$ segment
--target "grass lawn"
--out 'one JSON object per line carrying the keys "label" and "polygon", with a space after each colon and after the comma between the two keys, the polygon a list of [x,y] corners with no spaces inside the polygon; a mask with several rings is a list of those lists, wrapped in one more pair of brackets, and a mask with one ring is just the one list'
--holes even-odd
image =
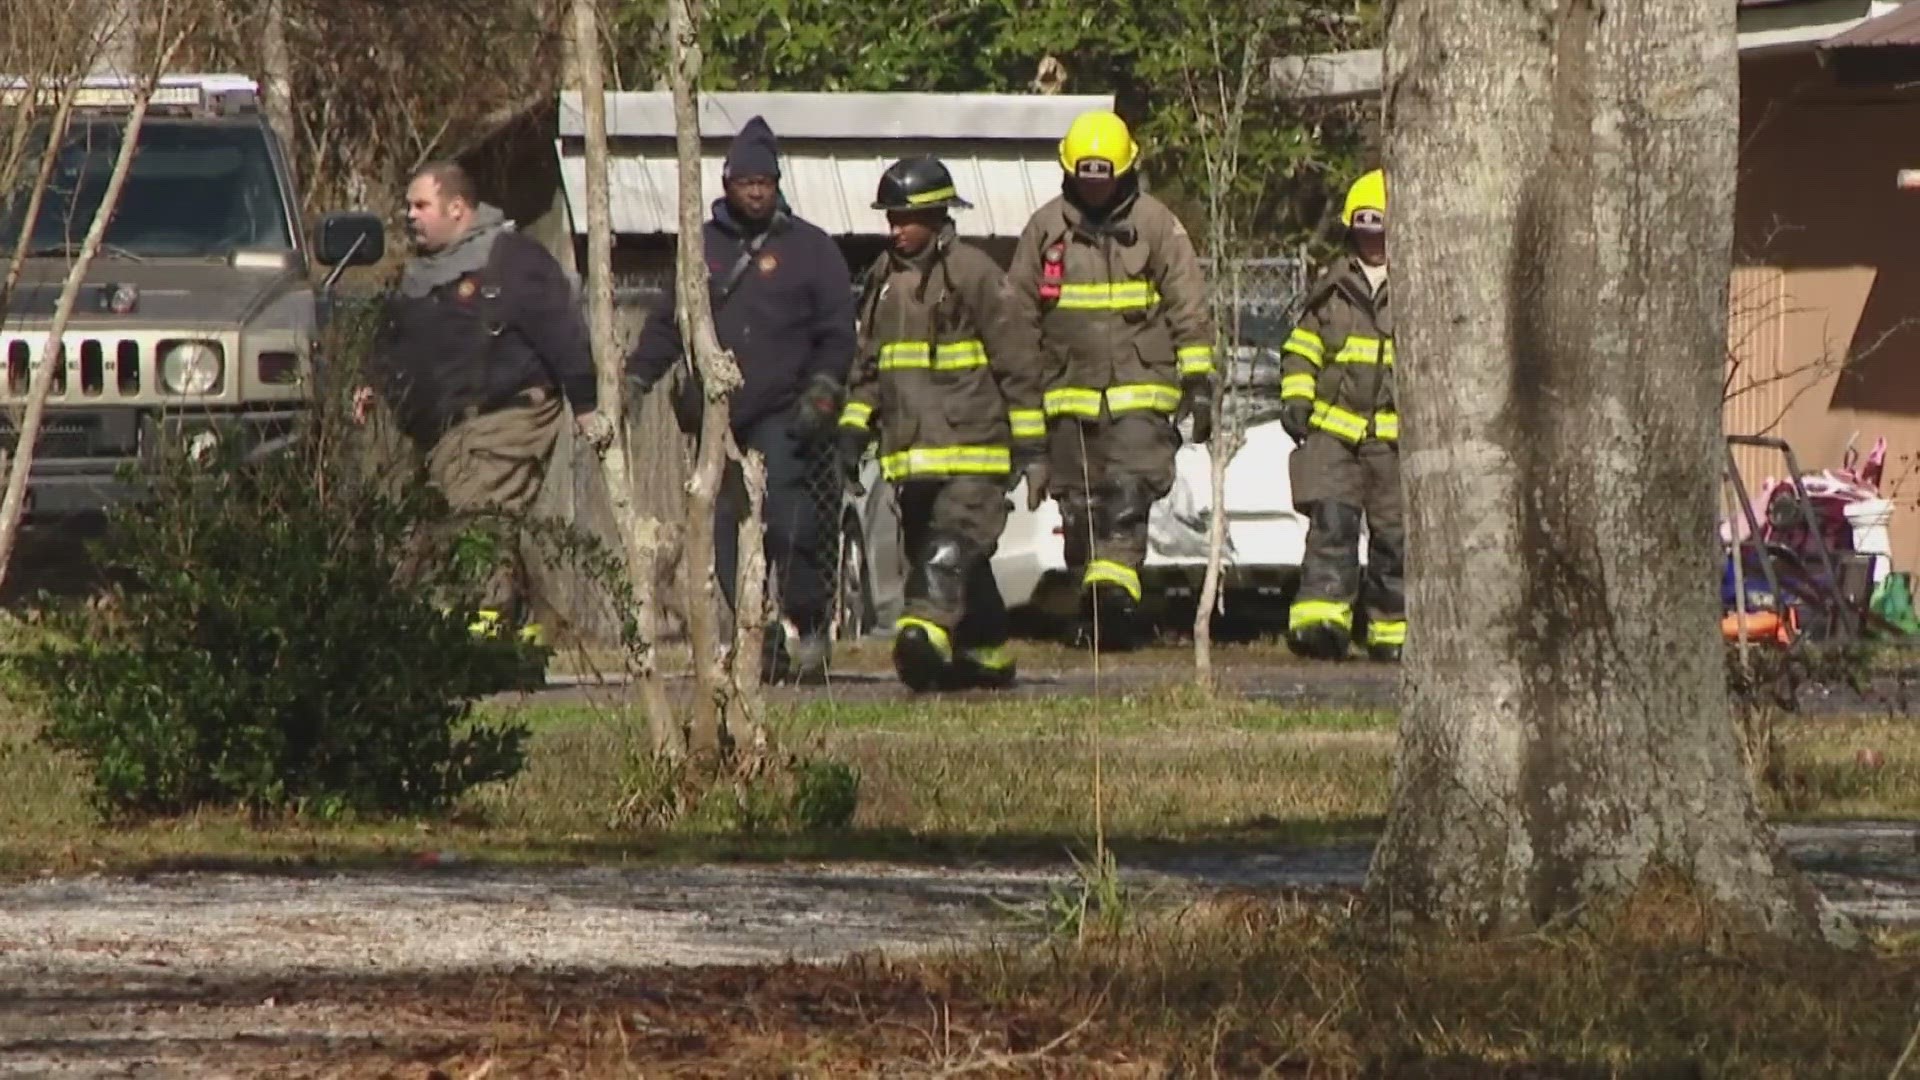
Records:
{"label": "grass lawn", "polygon": [[[422,1039],[344,1044],[326,1055],[326,1076],[701,1076],[776,1075],[1651,1077],[1888,1076],[1914,1030],[1920,959],[1912,937],[1880,934],[1869,952],[1845,956],[1745,941],[1684,896],[1658,884],[1646,898],[1585,925],[1496,943],[1389,937],[1331,907],[1229,892],[1182,904],[1131,901],[1083,936],[920,958],[811,967],[654,969],[361,979],[318,977],[272,988],[284,1008],[331,1000],[408,1017]],[[610,825],[640,728],[638,718],[576,706],[531,709],[532,764],[521,778],[474,793],[449,819],[252,822],[227,813],[104,828],[91,816],[77,765],[37,746],[28,720],[0,721],[0,857],[10,875],[165,865],[380,864],[447,847],[471,857],[545,863],[738,857],[1055,858],[1089,840],[1096,757],[1119,862],[1160,847],[1258,848],[1370,834],[1387,799],[1394,721],[1391,714],[1307,711],[1165,690],[1122,697],[804,704],[775,710],[779,737],[858,765],[864,782],[855,826],[842,836],[747,836],[643,833]],[[1864,717],[1790,720],[1785,731],[1791,800],[1778,817],[1914,817],[1920,813],[1920,734],[1906,721]]]}
{"label": "grass lawn", "polygon": [[[452,815],[435,819],[323,820],[280,815],[263,822],[225,811],[103,827],[92,813],[78,764],[35,743],[33,721],[14,716],[0,724],[0,873],[26,874],[183,863],[387,863],[439,848],[486,859],[564,863],[729,857],[1060,858],[1068,847],[1084,849],[1092,837],[1095,762],[1099,765],[1106,831],[1120,856],[1166,846],[1260,847],[1366,834],[1377,828],[1388,794],[1394,718],[1386,713],[1313,711],[1230,699],[1211,703],[1182,688],[1111,697],[982,698],[875,703],[813,701],[772,710],[779,739],[854,764],[862,774],[861,803],[853,828],[842,835],[754,836],[645,832],[613,823],[642,729],[639,716],[585,705],[510,706],[534,728],[529,767],[518,779],[474,791]],[[1789,800],[1772,808],[1789,818],[1920,816],[1920,731],[1904,721],[1862,717],[1788,721]],[[1880,754],[1875,768],[1856,763],[1863,748]]]}

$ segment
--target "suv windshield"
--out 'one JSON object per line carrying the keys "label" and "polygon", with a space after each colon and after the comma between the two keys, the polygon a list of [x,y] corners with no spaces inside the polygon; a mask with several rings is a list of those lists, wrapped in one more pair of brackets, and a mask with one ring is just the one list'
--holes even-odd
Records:
{"label": "suv windshield", "polygon": [[[145,124],[116,210],[103,237],[102,257],[223,257],[237,248],[285,250],[291,247],[282,193],[261,128],[250,124],[149,119]],[[117,121],[74,121],[62,143],[30,238],[30,250],[47,255],[77,250],[102,199],[125,131]],[[18,174],[28,179],[0,207],[0,252],[15,249],[48,131],[40,129],[33,152]]]}

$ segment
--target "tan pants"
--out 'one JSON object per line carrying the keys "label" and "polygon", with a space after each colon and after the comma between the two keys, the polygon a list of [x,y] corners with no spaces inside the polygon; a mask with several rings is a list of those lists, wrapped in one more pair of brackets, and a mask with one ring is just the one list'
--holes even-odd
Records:
{"label": "tan pants", "polygon": [[[537,405],[515,405],[458,422],[425,453],[425,469],[428,482],[443,494],[457,518],[468,513],[494,511],[517,515],[528,511],[537,499],[565,416],[560,396],[545,392]],[[494,571],[482,600],[482,608],[506,615],[523,600],[525,574],[515,541],[512,554]]]}

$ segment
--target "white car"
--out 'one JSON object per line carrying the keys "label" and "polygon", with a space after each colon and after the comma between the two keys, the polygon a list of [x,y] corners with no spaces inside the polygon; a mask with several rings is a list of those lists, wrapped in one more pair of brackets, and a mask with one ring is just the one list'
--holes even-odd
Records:
{"label": "white car", "polygon": [[[1307,520],[1293,507],[1288,466],[1294,443],[1279,424],[1279,354],[1272,326],[1243,326],[1241,346],[1229,365],[1227,410],[1245,426],[1245,443],[1228,465],[1225,478],[1227,526],[1222,615],[1282,626],[1303,558]],[[1142,571],[1143,607],[1150,613],[1191,614],[1204,578],[1212,505],[1210,448],[1186,443],[1175,455],[1175,488],[1150,511],[1148,555]],[[894,500],[871,457],[863,472],[864,492],[844,500],[840,556],[840,633],[857,635],[890,627],[899,612],[905,567]],[[1010,610],[1045,617],[1069,617],[1077,610],[1079,589],[1066,567],[1061,512],[1052,498],[1029,512],[1024,481],[1009,495],[1013,508],[992,563],[1000,592]]]}

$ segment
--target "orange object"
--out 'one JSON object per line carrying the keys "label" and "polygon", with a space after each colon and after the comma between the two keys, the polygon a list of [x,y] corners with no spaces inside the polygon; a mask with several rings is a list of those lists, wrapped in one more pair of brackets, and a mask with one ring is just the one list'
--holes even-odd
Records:
{"label": "orange object", "polygon": [[[1790,612],[1786,619],[1771,611],[1748,612],[1744,617],[1747,640],[1754,642],[1772,642],[1783,646],[1790,645],[1796,635],[1797,621]],[[1721,631],[1726,641],[1739,641],[1741,636],[1742,615],[1737,612],[1730,612],[1724,616],[1721,622]]]}

